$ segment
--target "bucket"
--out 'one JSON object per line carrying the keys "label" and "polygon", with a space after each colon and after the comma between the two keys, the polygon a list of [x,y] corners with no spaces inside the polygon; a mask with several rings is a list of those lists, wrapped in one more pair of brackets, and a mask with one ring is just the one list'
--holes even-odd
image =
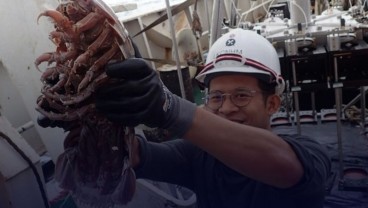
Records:
{"label": "bucket", "polygon": [[368,173],[365,169],[357,167],[349,167],[351,168],[347,168],[343,170],[344,177],[345,179],[358,180],[364,179],[368,177]]}

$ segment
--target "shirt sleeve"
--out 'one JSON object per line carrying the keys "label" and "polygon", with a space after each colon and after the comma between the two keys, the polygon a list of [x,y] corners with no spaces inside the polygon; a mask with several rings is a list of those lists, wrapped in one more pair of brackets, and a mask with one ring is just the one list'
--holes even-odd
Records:
{"label": "shirt sleeve", "polygon": [[193,145],[186,141],[181,139],[175,139],[170,141],[159,143],[151,142],[146,140],[143,135],[137,135],[140,147],[140,163],[135,169],[136,174],[137,178],[144,178],[158,181],[162,181],[183,186],[190,188],[193,187],[193,182],[192,170],[193,166],[191,162],[193,156],[196,148]]}
{"label": "shirt sleeve", "polygon": [[316,141],[310,138],[305,136],[293,135],[279,135],[292,147],[302,165],[304,170],[304,174],[302,178],[299,183],[289,189],[285,190],[289,194],[300,195],[304,196],[309,195],[323,195],[326,189],[326,181],[330,175],[331,169],[331,159],[326,150],[325,147],[320,144]]}

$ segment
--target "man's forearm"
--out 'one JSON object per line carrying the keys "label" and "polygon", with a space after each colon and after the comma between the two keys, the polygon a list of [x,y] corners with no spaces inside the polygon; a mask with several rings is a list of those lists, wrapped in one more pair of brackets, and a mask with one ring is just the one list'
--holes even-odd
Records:
{"label": "man's forearm", "polygon": [[303,174],[303,168],[296,155],[288,143],[270,131],[232,122],[199,108],[198,107],[192,125],[189,130],[185,135],[185,138],[202,149],[215,157],[231,168],[246,176],[273,186],[281,188],[286,188],[295,185],[301,178]]}

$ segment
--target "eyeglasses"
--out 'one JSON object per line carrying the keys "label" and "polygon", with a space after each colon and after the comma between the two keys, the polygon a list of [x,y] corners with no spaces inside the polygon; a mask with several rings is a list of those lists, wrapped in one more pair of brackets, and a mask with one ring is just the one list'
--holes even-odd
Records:
{"label": "eyeglasses", "polygon": [[223,93],[220,91],[216,91],[206,94],[205,98],[205,106],[212,110],[217,111],[223,104],[223,103],[227,96],[230,96],[230,99],[235,106],[239,107],[243,107],[249,104],[251,100],[258,91],[245,89],[236,89],[234,92],[230,93]]}

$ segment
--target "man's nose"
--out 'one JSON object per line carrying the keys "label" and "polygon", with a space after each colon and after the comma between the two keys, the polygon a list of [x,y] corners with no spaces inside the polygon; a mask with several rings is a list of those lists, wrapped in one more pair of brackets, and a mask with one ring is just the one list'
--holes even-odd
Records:
{"label": "man's nose", "polygon": [[230,95],[226,95],[223,97],[223,101],[222,104],[219,109],[219,112],[225,113],[234,112],[232,111],[237,111],[239,109],[232,101],[230,97]]}

